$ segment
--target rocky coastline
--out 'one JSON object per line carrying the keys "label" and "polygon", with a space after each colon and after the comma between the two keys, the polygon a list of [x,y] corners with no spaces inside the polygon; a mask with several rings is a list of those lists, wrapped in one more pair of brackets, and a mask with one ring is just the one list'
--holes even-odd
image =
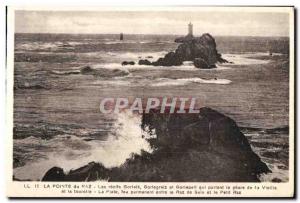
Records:
{"label": "rocky coastline", "polygon": [[131,181],[138,182],[142,181],[153,182],[161,182],[165,181],[170,182],[259,182],[259,176],[264,173],[272,172],[256,153],[254,153],[246,137],[240,130],[234,120],[208,107],[202,107],[199,114],[162,114],[154,109],[148,114],[143,114],[142,119],[142,129],[150,134],[155,132],[156,137],[147,139],[154,151],[150,153],[142,151],[141,155],[134,154],[129,158],[120,167],[106,168],[100,163],[91,162],[80,168],[66,172],[58,166],[49,169],[42,179],[42,181],[91,181],[104,180],[114,182],[125,181],[129,182]]}

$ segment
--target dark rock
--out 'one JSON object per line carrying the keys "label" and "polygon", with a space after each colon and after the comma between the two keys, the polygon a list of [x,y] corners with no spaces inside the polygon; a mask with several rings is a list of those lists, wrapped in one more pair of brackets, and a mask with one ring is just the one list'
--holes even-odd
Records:
{"label": "dark rock", "polygon": [[46,173],[42,179],[42,181],[53,181],[51,182],[60,181],[65,181],[65,176],[66,176],[62,168],[56,167],[54,167],[52,168],[46,172]]}
{"label": "dark rock", "polygon": [[131,61],[123,61],[122,64],[122,66],[127,65],[135,65],[135,62]]}
{"label": "dark rock", "polygon": [[153,56],[148,56],[145,58],[153,58]]}
{"label": "dark rock", "polygon": [[157,66],[175,66],[182,65],[182,62],[177,56],[174,52],[168,52],[170,53],[166,54],[164,58],[160,58],[155,62],[152,63],[152,65]]}
{"label": "dark rock", "polygon": [[206,62],[209,66],[214,64],[218,62],[217,59],[218,52],[217,52],[215,39],[209,34],[207,33],[205,34],[204,34],[200,37],[187,37],[186,42],[185,40],[183,44],[179,45],[178,49],[176,51],[182,58],[182,60],[187,61],[192,61],[196,58],[201,58],[206,61]]}
{"label": "dark rock", "polygon": [[[224,167],[223,171],[233,170],[229,168],[239,168],[239,172],[235,171],[231,178],[227,177],[229,179],[236,177],[236,181],[250,180],[254,181],[258,181],[257,176],[262,173],[266,173],[271,172],[265,163],[263,163],[260,159],[252,150],[247,138],[243,135],[234,121],[220,113],[209,108],[200,108],[200,114],[179,114],[165,115],[154,112],[149,114],[145,114],[143,118],[143,129],[155,129],[157,137],[156,139],[150,141],[152,147],[163,150],[167,149],[172,152],[181,152],[184,154],[187,149],[194,149],[198,151],[205,151],[207,159],[208,157],[219,159],[219,164],[211,163],[210,168],[222,171],[220,167]],[[207,171],[203,171],[203,174],[211,175]],[[225,165],[227,161],[233,165]],[[230,174],[228,171],[227,173],[228,177]],[[202,162],[206,160],[198,160]]]}
{"label": "dark rock", "polygon": [[89,74],[94,72],[94,68],[93,70],[90,66],[86,66],[84,67],[80,70],[82,74]]}
{"label": "dark rock", "polygon": [[54,167],[47,171],[46,173],[42,179],[42,181],[78,181],[82,182],[89,181],[93,181],[106,179],[109,177],[108,175],[110,171],[111,170],[107,169],[102,165],[98,163],[92,162],[90,162],[90,163],[82,167],[75,170],[72,170],[67,174],[64,173],[63,169],[62,169],[58,167]]}
{"label": "dark rock", "polygon": [[144,151],[139,155],[133,154],[124,164],[119,167],[108,169],[102,165],[93,162],[76,170],[71,171],[67,174],[63,174],[62,169],[56,167],[49,170],[46,174],[43,180],[88,181],[93,181],[101,179],[112,181],[155,181],[214,182],[255,182],[259,181],[258,176],[263,173],[271,172],[265,163],[253,152],[247,139],[236,124],[232,119],[210,108],[205,107],[200,109],[200,114],[175,114],[160,113],[159,110],[152,110],[147,114],[143,114],[141,127],[151,135],[155,132],[156,137],[147,139],[154,150],[153,154]]}
{"label": "dark rock", "polygon": [[199,121],[193,122],[193,123],[186,126],[183,129],[180,136],[187,140],[189,140],[189,142],[194,142],[199,144],[200,145],[207,146],[210,144],[209,127],[209,121],[205,118],[199,118]]}
{"label": "dark rock", "polygon": [[175,42],[181,43],[174,52],[170,52],[163,57],[154,62],[151,62],[147,60],[141,60],[138,62],[144,65],[165,66],[177,66],[182,65],[183,61],[193,61],[196,59],[202,59],[202,61],[196,62],[196,67],[201,68],[214,68],[217,62],[224,63],[229,61],[222,58],[220,54],[217,52],[215,39],[209,34],[207,33],[199,37],[194,37],[191,35],[187,35],[186,37],[176,38]]}
{"label": "dark rock", "polygon": [[218,53],[217,56],[217,61],[222,64],[223,63],[229,63],[233,64],[233,62],[229,62],[228,60],[222,58],[221,54]]}
{"label": "dark rock", "polygon": [[283,181],[282,180],[278,178],[273,178],[272,181],[273,182],[279,183]]}
{"label": "dark rock", "polygon": [[139,60],[138,64],[141,65],[152,65],[152,64],[149,60],[145,59],[146,60],[142,59],[140,60]]}
{"label": "dark rock", "polygon": [[90,181],[103,180],[108,178],[109,177],[108,175],[110,171],[111,170],[107,169],[101,164],[93,162],[91,162],[87,165],[82,167],[75,170],[71,170],[65,177],[65,180],[70,181],[79,181],[81,182],[86,181]]}
{"label": "dark rock", "polygon": [[237,164],[241,164],[245,166],[247,170],[251,171],[251,173],[258,174],[271,172],[265,163],[262,162],[258,156],[258,155],[253,152],[249,143],[247,139],[244,135],[239,129],[235,122],[231,118],[227,117],[220,113],[209,108],[201,108],[200,112],[200,116],[207,118],[210,122],[210,138],[211,140],[210,145],[215,151],[235,160],[238,160]]}
{"label": "dark rock", "polygon": [[96,77],[100,77],[107,78],[116,77],[125,76],[129,74],[129,73],[123,70],[117,69],[109,70],[111,69],[100,68],[94,69],[89,66],[85,66],[80,70],[81,74],[86,75],[92,75]]}
{"label": "dark rock", "polygon": [[21,160],[15,157],[13,159],[13,168],[15,168],[20,167],[25,165],[25,163],[21,161],[19,161]]}
{"label": "dark rock", "polygon": [[205,69],[206,69],[210,68],[206,61],[204,59],[200,58],[195,58],[194,61],[194,66],[198,68]]}
{"label": "dark rock", "polygon": [[188,42],[194,39],[195,38],[191,35],[185,35],[187,36],[176,38],[174,41],[177,43],[183,43]]}

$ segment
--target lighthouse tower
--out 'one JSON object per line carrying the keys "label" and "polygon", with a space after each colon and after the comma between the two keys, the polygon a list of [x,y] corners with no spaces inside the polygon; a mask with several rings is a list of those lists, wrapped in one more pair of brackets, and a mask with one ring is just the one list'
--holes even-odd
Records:
{"label": "lighthouse tower", "polygon": [[190,22],[188,25],[188,34],[189,36],[193,36],[193,24]]}

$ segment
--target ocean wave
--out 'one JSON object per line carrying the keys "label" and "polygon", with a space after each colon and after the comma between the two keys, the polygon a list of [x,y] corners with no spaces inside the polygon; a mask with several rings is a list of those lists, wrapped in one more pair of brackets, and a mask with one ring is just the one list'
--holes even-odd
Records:
{"label": "ocean wave", "polygon": [[90,84],[97,86],[97,85],[101,85],[116,86],[131,86],[135,85],[131,83],[133,82],[128,81],[118,80],[102,80],[100,81],[95,81]]}
{"label": "ocean wave", "polygon": [[116,68],[111,69],[99,68],[100,67],[94,68],[93,66],[93,68],[89,66],[86,66],[82,68],[76,70],[76,69],[62,71],[58,70],[52,70],[51,73],[57,75],[72,75],[76,74],[76,75],[80,74],[85,75],[92,75],[97,77],[110,78],[121,78],[129,75],[130,74],[128,70],[123,70]]}
{"label": "ocean wave", "polygon": [[222,58],[223,58],[231,62],[233,62],[233,64],[230,64],[230,66],[235,65],[253,65],[266,64],[270,63],[270,60],[266,60],[260,59],[249,58],[249,57],[262,56],[261,53],[251,53],[246,54],[222,54]]}
{"label": "ocean wave", "polygon": [[228,70],[233,68],[230,67],[217,64],[216,65],[217,68],[215,69],[200,69],[203,70],[218,70],[216,71],[223,70]]}
{"label": "ocean wave", "polygon": [[97,64],[92,67],[95,68],[100,68],[113,69],[118,68],[123,70],[138,69],[143,69],[148,70],[146,69],[155,70],[177,70],[196,71],[215,71],[228,70],[232,68],[228,66],[216,65],[217,68],[209,69],[202,69],[196,68],[193,64],[185,63],[183,65],[179,66],[160,66],[144,65],[140,65],[136,63],[135,65],[131,65],[123,66],[119,63],[107,63],[105,64]]}
{"label": "ocean wave", "polygon": [[[23,50],[32,51],[36,50],[55,51],[63,49],[75,49],[76,46],[89,45],[95,45],[95,41],[93,40],[82,40],[80,41],[62,41],[44,42],[40,41],[32,42],[17,42],[16,45],[16,50]],[[168,43],[170,42],[158,41],[158,42],[150,40],[139,41],[133,40],[126,40],[122,41],[118,40],[114,40],[108,39],[109,40],[99,41],[97,43],[100,47],[104,45],[114,45],[118,46],[119,45],[123,46],[127,44],[149,44],[147,43],[156,44]]]}
{"label": "ocean wave", "polygon": [[122,44],[120,45],[133,44],[159,44],[174,43],[173,41],[165,41],[149,40],[121,40],[117,39],[115,40],[109,39],[107,39],[100,42],[102,44],[109,45]]}
{"label": "ocean wave", "polygon": [[269,164],[267,163],[268,166],[272,172],[273,173],[263,174],[259,176],[260,181],[265,182],[288,182],[289,180],[289,170],[283,169],[281,167],[285,166],[281,164]]}
{"label": "ocean wave", "polygon": [[75,48],[73,47],[74,45],[83,44],[79,42],[66,42],[56,41],[54,42],[31,42],[17,43],[16,46],[16,50],[24,50],[28,51],[41,50],[50,51],[48,50],[55,51],[63,49],[71,49]]}
{"label": "ocean wave", "polygon": [[63,49],[68,50],[72,49],[71,50],[75,49],[76,46],[80,46],[85,45],[94,44],[94,42],[78,41],[62,41],[44,42],[39,41],[37,42],[20,42],[16,43],[16,50],[21,50],[32,51],[39,50],[50,51],[48,50],[55,51],[61,50]]}
{"label": "ocean wave", "polygon": [[148,40],[150,41],[142,41],[128,40],[124,40],[122,41],[118,40],[114,40],[112,41],[102,42],[102,44],[110,45],[115,44],[140,44],[138,43],[143,44],[149,43],[153,43],[155,42]]}
{"label": "ocean wave", "polygon": [[289,126],[279,126],[274,128],[270,128],[252,127],[247,126],[243,127],[240,127],[241,131],[243,132],[250,142],[252,148],[268,166],[273,173],[263,174],[258,178],[264,182],[287,182],[289,177],[289,170],[288,172],[289,167],[288,163],[289,145],[288,135],[289,131]]}
{"label": "ocean wave", "polygon": [[96,57],[113,58],[113,59],[115,58],[123,60],[138,60],[142,58],[146,58],[149,60],[156,60],[160,57],[164,56],[167,52],[166,51],[154,52],[121,52],[115,51],[117,52],[107,51],[96,51],[98,52],[94,52],[80,53],[80,55],[87,57]]}
{"label": "ocean wave", "polygon": [[124,78],[118,78],[116,77],[112,80],[98,80],[91,83],[91,84],[96,86],[100,85],[119,86],[126,86],[130,87],[139,86],[150,86],[154,87],[165,86],[182,86],[191,84],[195,83],[202,84],[213,84],[226,85],[231,83],[232,81],[225,79],[211,79],[191,78],[187,78],[175,79],[165,78],[149,79],[137,76],[137,77],[133,76],[129,76],[127,80],[121,80]]}
{"label": "ocean wave", "polygon": [[79,74],[82,72],[79,70],[72,70],[64,71],[52,70],[51,72],[52,74],[61,75],[68,75],[75,74]]}
{"label": "ocean wave", "polygon": [[230,84],[232,81],[225,79],[210,79],[192,78],[188,78],[174,79],[164,78],[160,78],[160,79],[153,83],[151,86],[156,86],[154,87],[161,86],[175,86],[179,85],[179,86],[188,84],[193,83],[197,83],[214,84],[219,84],[223,85]]}
{"label": "ocean wave", "polygon": [[43,89],[48,90],[52,88],[49,85],[45,84],[42,82],[38,83],[40,82],[33,82],[35,83],[27,82],[20,84],[22,83],[16,83],[15,81],[14,89],[31,89],[36,90]]}
{"label": "ocean wave", "polygon": [[[268,52],[245,52],[241,55],[247,56],[246,57],[261,56],[270,56],[270,53]],[[281,53],[277,53],[275,52],[271,54],[274,56],[281,56],[286,54]]]}
{"label": "ocean wave", "polygon": [[271,128],[264,128],[248,127],[240,127],[241,130],[246,133],[253,132],[258,132],[266,134],[273,134],[284,133],[288,134],[289,132],[289,126],[279,126],[281,127]]}
{"label": "ocean wave", "polygon": [[168,53],[165,51],[162,51],[158,52],[138,52],[140,53],[128,52],[122,53],[118,55],[119,57],[127,59],[128,58],[147,58],[149,60],[155,60],[159,58],[159,57],[163,57],[163,56]]}
{"label": "ocean wave", "polygon": [[65,135],[57,136],[52,139],[46,140],[31,136],[24,139],[14,140],[16,146],[26,148],[32,150],[25,156],[30,156],[31,153],[35,153],[35,147],[40,149],[47,148],[47,150],[39,150],[40,157],[45,157],[47,158],[36,159],[31,162],[27,163],[23,166],[14,169],[14,176],[19,179],[40,180],[49,168],[56,166],[64,168],[67,171],[78,168],[88,163],[93,161],[102,163],[106,168],[114,167],[122,165],[133,154],[141,154],[142,151],[152,152],[151,146],[146,140],[144,135],[146,132],[142,131],[140,127],[142,120],[141,116],[134,114],[130,111],[126,111],[116,115],[117,119],[113,125],[113,129],[108,137],[107,141],[92,140],[84,141],[84,138],[71,135]]}
{"label": "ocean wave", "polygon": [[20,43],[16,44],[16,48],[17,50],[21,49],[22,50],[26,50],[31,51],[39,49],[40,50],[47,50],[51,49],[52,50],[57,49],[60,44],[61,43],[54,42],[48,43],[50,42],[23,42],[25,43]]}

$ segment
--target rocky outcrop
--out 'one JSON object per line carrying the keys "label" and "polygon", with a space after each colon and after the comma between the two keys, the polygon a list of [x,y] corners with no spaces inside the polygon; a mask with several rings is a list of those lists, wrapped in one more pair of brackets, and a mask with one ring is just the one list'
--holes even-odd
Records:
{"label": "rocky outcrop", "polygon": [[42,180],[43,181],[53,181],[51,182],[58,181],[77,181],[82,182],[89,181],[93,181],[106,178],[111,170],[105,168],[104,166],[98,163],[92,162],[90,162],[90,163],[86,165],[75,170],[71,170],[68,174],[65,174],[62,168],[56,167],[54,167],[47,171]]}
{"label": "rocky outcrop", "polygon": [[182,65],[183,61],[194,61],[195,66],[198,68],[216,68],[215,64],[218,62],[221,63],[225,63],[229,61],[227,61],[220,56],[222,55],[218,53],[216,48],[216,44],[215,40],[210,34],[206,33],[199,37],[194,37],[190,35],[183,37],[175,39],[175,42],[181,43],[174,52],[170,52],[163,57],[154,62],[151,62],[147,60],[140,60],[139,63],[141,65],[167,66],[177,66]]}
{"label": "rocky outcrop", "polygon": [[206,69],[210,68],[210,65],[202,58],[195,58],[193,62],[195,67],[199,68]]}
{"label": "rocky outcrop", "polygon": [[180,181],[191,182],[195,181],[200,182],[254,182],[259,181],[258,176],[263,173],[271,172],[265,163],[253,152],[247,139],[239,129],[235,122],[230,118],[214,110],[205,107],[200,109],[200,114],[163,114],[155,110],[143,115],[141,128],[150,134],[156,134],[147,140],[155,151],[152,153],[144,152],[140,155],[133,154],[122,166],[108,169],[100,164],[92,162],[81,168],[69,172],[61,176],[61,169],[56,167],[49,170],[45,175],[42,181],[92,181],[103,179],[110,181]]}
{"label": "rocky outcrop", "polygon": [[86,67],[81,68],[80,72],[83,74],[91,74],[96,70],[93,69],[89,66],[84,66]]}
{"label": "rocky outcrop", "polygon": [[122,64],[122,66],[127,65],[135,65],[135,62],[133,61],[123,61]]}
{"label": "rocky outcrop", "polygon": [[106,78],[117,77],[125,76],[129,74],[129,72],[123,70],[117,69],[110,69],[100,68],[94,69],[89,66],[84,66],[86,67],[81,68],[80,73],[84,75],[92,75],[98,77],[102,77]]}
{"label": "rocky outcrop", "polygon": [[42,181],[65,181],[65,176],[66,176],[62,168],[56,167],[54,167],[52,168],[46,172],[46,173],[42,179]]}
{"label": "rocky outcrop", "polygon": [[149,60],[145,59],[140,59],[142,60],[139,60],[138,64],[141,65],[152,65],[152,64]]}

